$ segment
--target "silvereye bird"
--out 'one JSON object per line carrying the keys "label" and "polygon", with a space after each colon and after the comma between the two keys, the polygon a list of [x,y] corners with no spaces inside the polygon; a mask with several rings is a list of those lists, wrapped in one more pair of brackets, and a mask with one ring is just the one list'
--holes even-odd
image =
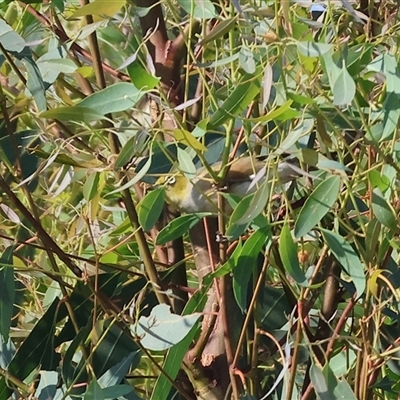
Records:
{"label": "silvereye bird", "polygon": [[[175,173],[159,178],[157,185],[164,184],[167,201],[178,210],[185,213],[208,212],[218,212],[217,199],[218,189],[205,167],[199,169],[197,175],[193,180],[189,180],[183,173]],[[243,197],[254,192],[267,178],[272,179],[274,172],[273,168],[267,169],[264,161],[250,157],[242,157],[233,161],[228,172],[225,177],[224,184],[224,188],[218,190],[228,193]],[[297,160],[292,159],[289,161],[283,161],[278,164],[277,169],[277,173],[280,183],[288,183],[301,175],[301,169],[296,166]],[[221,169],[221,163],[217,163],[211,167],[217,172]]]}

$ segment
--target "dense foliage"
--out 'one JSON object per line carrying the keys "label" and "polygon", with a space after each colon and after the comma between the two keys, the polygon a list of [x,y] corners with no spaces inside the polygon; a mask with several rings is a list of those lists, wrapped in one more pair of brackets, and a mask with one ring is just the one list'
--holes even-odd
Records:
{"label": "dense foliage", "polygon": [[[399,184],[400,144],[397,140],[400,112],[399,15],[398,2],[364,0],[351,4],[346,0],[315,4],[282,0],[240,2],[145,0],[54,0],[4,1],[0,1],[0,108],[0,398],[95,399],[121,398],[132,399],[397,399],[400,388],[399,341]],[[220,191],[218,219],[208,213],[179,214],[166,203],[164,187],[153,183],[173,171],[194,180],[199,168],[205,168]],[[256,192],[239,199],[224,186],[232,162],[242,155],[263,156],[265,181],[254,181]],[[278,176],[283,159],[296,164],[297,180],[283,184]],[[234,212],[224,212],[229,202]]]}

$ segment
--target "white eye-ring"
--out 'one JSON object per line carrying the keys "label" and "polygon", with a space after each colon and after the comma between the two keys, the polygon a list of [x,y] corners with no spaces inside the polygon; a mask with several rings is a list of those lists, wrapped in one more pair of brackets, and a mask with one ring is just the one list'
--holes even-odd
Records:
{"label": "white eye-ring", "polygon": [[167,177],[166,180],[166,184],[171,185],[171,186],[175,184],[176,183],[176,179],[173,175],[172,177]]}

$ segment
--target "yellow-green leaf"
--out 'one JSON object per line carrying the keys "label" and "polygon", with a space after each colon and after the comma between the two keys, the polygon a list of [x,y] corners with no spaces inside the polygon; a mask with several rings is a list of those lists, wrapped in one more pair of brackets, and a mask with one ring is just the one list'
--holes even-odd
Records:
{"label": "yellow-green leaf", "polygon": [[206,151],[207,147],[205,146],[194,137],[189,131],[182,129],[177,129],[173,131],[173,135],[177,141],[182,143],[198,151]]}
{"label": "yellow-green leaf", "polygon": [[105,16],[112,17],[125,5],[126,1],[124,0],[118,0],[108,1],[100,0],[96,0],[93,2],[85,5],[77,10],[70,18],[73,18],[90,15]]}
{"label": "yellow-green leaf", "polygon": [[252,101],[261,91],[260,87],[259,74],[260,71],[256,71],[254,75],[246,74],[229,96],[212,116],[209,124],[209,128],[216,128],[222,125],[230,119],[239,115]]}
{"label": "yellow-green leaf", "polygon": [[97,172],[90,174],[86,181],[83,187],[83,192],[84,198],[88,201],[92,200],[96,194],[98,190],[98,187],[100,175],[98,172]]}

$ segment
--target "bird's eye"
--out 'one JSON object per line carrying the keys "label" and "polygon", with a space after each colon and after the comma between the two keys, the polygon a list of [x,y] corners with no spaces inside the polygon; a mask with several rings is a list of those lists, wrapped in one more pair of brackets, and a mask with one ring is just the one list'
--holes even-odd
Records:
{"label": "bird's eye", "polygon": [[168,177],[166,180],[166,183],[171,186],[175,184],[176,183],[176,179],[173,175],[172,177]]}

